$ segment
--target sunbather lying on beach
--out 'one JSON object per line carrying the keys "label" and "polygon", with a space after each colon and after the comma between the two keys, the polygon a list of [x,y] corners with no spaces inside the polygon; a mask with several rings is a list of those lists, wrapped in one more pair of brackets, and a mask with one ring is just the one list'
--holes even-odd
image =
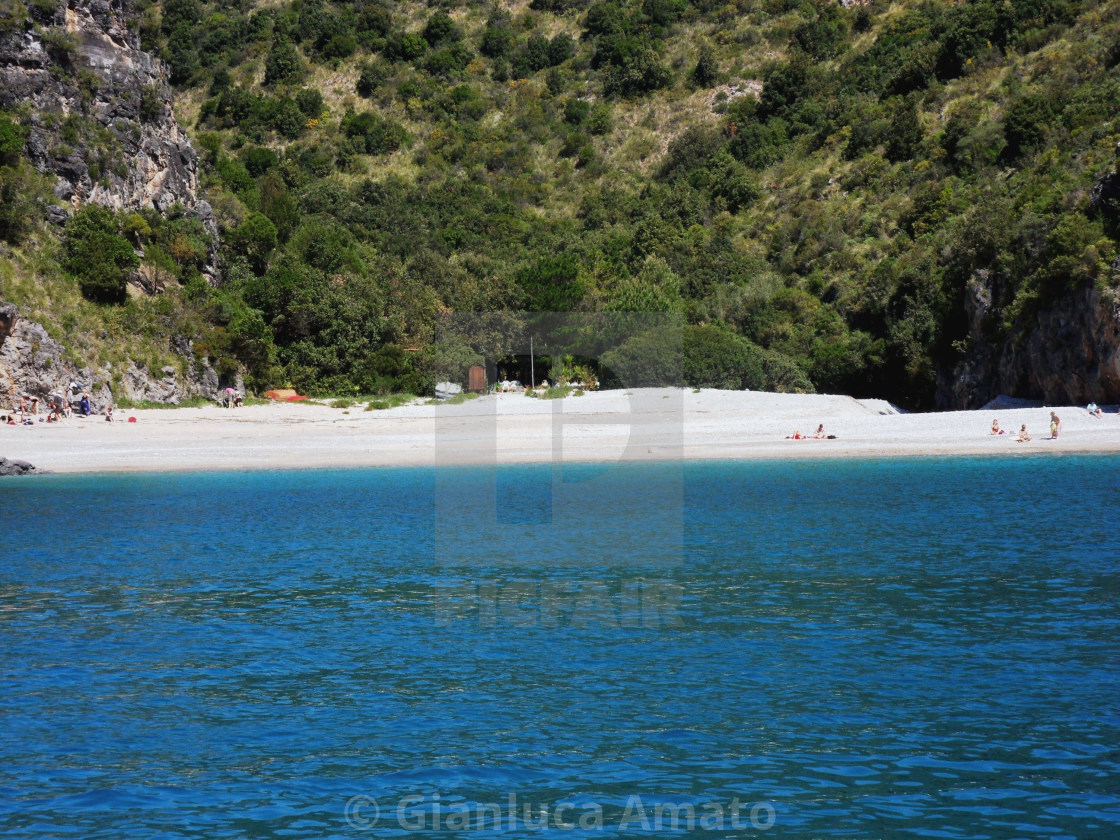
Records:
{"label": "sunbather lying on beach", "polygon": [[813,435],[803,434],[799,431],[795,431],[793,434],[786,436],[786,439],[800,440],[823,439],[836,439],[835,435],[825,434],[823,424],[820,424],[816,432]]}

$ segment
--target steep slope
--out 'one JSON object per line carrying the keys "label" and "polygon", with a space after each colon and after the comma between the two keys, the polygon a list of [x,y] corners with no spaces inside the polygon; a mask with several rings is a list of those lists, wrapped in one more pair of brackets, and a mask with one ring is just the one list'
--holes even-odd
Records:
{"label": "steep slope", "polygon": [[[138,322],[167,349],[188,338],[193,356],[226,371],[242,365],[252,382],[344,393],[426,388],[437,368],[476,360],[473,349],[440,342],[437,325],[448,313],[518,308],[586,312],[676,312],[689,324],[684,347],[691,384],[829,391],[884,397],[910,407],[972,407],[1000,393],[1058,401],[1120,402],[1117,241],[1115,101],[1120,101],[1120,1],[1055,0],[953,4],[915,1],[749,0],[720,5],[700,0],[549,0],[493,5],[367,0],[213,3],[196,0],[138,0],[125,17],[137,34],[123,35],[168,62],[177,109],[200,149],[198,188],[222,233],[222,285],[215,291],[182,216],[116,217],[117,234],[144,248],[141,272],[167,301],[102,304],[105,320]],[[178,178],[157,149],[121,191],[147,196],[157,171]],[[150,81],[142,82],[140,117],[164,118],[166,101]],[[70,260],[63,272],[94,297],[104,291]],[[9,119],[35,131],[34,108],[12,107]],[[665,348],[646,337],[618,358]],[[40,148],[29,142],[22,153],[46,169]],[[76,175],[73,190],[96,190]]]}

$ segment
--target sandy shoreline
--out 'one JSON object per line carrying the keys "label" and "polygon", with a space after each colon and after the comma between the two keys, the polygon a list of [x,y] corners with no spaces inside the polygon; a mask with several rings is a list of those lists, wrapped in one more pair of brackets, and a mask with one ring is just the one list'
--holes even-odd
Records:
{"label": "sandy shoreline", "polygon": [[[458,405],[415,405],[369,412],[360,404],[346,410],[318,404],[273,404],[228,410],[217,407],[119,411],[119,422],[108,423],[101,417],[73,418],[63,423],[0,427],[0,455],[60,473],[272,469],[489,463],[867,457],[1098,452],[1120,452],[1120,414],[1091,417],[1083,407],[1055,407],[1063,422],[1060,438],[1049,441],[1049,407],[900,415],[884,402],[829,395],[785,395],[749,392],[638,389],[592,393],[548,402],[518,394],[490,395]],[[820,422],[836,440],[787,440],[792,432],[812,433]],[[1025,423],[1034,440],[1017,444],[1012,433]],[[995,437],[988,432],[994,416],[1010,434]],[[134,415],[136,423],[121,422]]]}

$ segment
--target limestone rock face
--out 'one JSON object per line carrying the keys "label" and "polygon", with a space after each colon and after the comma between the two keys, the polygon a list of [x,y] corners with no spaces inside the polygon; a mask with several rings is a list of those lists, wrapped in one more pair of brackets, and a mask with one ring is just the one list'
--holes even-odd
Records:
{"label": "limestone rock face", "polygon": [[67,359],[62,344],[52,338],[41,325],[18,317],[18,310],[10,304],[0,304],[0,333],[4,332],[4,323],[14,323],[0,347],[0,412],[18,406],[20,395],[38,396],[44,406],[49,393],[72,394],[75,398],[81,393],[88,393],[94,412],[100,412],[124,398],[134,401],[146,401],[176,404],[186,397],[201,396],[216,400],[221,389],[229,385],[245,390],[240,375],[229,382],[222,381],[210,366],[194,358],[191,342],[185,339],[174,349],[186,358],[183,372],[169,365],[155,372],[129,361],[125,369],[116,372],[110,367],[96,368],[86,365],[79,367]]}
{"label": "limestone rock face", "polygon": [[18,321],[18,310],[13,304],[0,304],[0,349],[3,345]]}
{"label": "limestone rock face", "polygon": [[21,120],[29,131],[25,151],[38,171],[56,175],[55,193],[60,203],[74,209],[91,200],[116,209],[154,208],[162,212],[177,203],[198,216],[216,238],[217,230],[208,207],[198,208],[198,157],[182,127],[175,121],[165,63],[140,49],[138,36],[127,26],[132,13],[126,0],[69,0],[50,11],[49,4],[37,4],[25,24],[0,36],[0,108],[23,108],[29,115]]}
{"label": "limestone rock face", "polygon": [[[1000,394],[1043,400],[1046,404],[1085,404],[1089,402],[1112,404],[1120,402],[1120,296],[1113,290],[1084,289],[1070,293],[1054,305],[1016,322],[1000,343],[985,340],[986,319],[993,296],[990,278],[973,279],[986,289],[976,292],[977,300],[966,307],[971,333],[971,348],[963,361],[951,372],[940,377],[937,399],[940,408],[965,409],[979,408]],[[985,298],[990,302],[987,308],[981,303]]]}

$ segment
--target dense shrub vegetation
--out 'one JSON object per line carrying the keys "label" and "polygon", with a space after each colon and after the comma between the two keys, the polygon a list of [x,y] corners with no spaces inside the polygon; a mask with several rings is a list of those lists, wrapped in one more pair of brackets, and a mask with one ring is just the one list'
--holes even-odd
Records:
{"label": "dense shrub vegetation", "polygon": [[[435,325],[448,312],[511,309],[678,312],[687,325],[677,361],[665,360],[657,335],[639,334],[613,349],[606,360],[629,383],[677,380],[697,386],[835,390],[928,407],[938,373],[952,369],[968,337],[963,315],[966,290],[981,272],[1005,291],[988,321],[990,342],[1000,341],[1012,322],[1087,284],[1116,284],[1117,218],[1088,204],[1093,181],[1114,169],[1120,78],[1120,3],[1073,0],[867,3],[850,9],[830,0],[533,0],[523,12],[450,0],[426,4],[383,0],[207,3],[200,0],[142,0],[137,17],[144,44],[167,61],[202,159],[204,188],[221,224],[225,284],[216,292],[199,286],[200,243],[183,219],[82,210],[65,228],[62,265],[92,300],[120,305],[134,247],[198,318],[216,357],[245,364],[257,384],[289,382],[307,390],[380,392],[427,386],[437,354]],[[26,194],[20,115],[0,116],[0,192],[14,200]],[[7,209],[0,210],[0,237],[14,242],[27,233]]]}

